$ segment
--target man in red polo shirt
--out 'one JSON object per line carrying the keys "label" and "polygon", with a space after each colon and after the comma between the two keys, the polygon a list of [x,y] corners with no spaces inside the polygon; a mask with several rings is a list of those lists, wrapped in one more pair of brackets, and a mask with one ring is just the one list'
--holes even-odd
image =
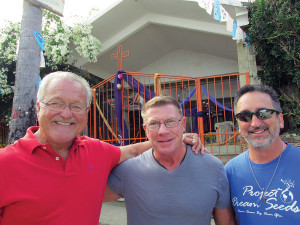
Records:
{"label": "man in red polo shirt", "polygon": [[[92,98],[91,90],[87,82],[82,78],[70,72],[56,72],[48,75],[42,80],[37,96],[37,112],[39,127],[32,127],[28,128],[26,135],[14,144],[0,150],[0,225],[98,225],[101,208],[108,175],[114,166],[130,157],[134,157],[151,147],[149,142],[140,143],[120,148],[85,136],[77,137],[83,130],[87,123],[88,111]],[[202,146],[200,142],[198,149]]]}

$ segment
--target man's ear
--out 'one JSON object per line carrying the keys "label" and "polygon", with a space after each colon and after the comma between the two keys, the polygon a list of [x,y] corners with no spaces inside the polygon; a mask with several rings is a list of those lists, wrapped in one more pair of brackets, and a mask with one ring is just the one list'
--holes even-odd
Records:
{"label": "man's ear", "polygon": [[282,130],[284,127],[284,120],[283,115],[281,112],[278,116],[279,121],[279,125]]}
{"label": "man's ear", "polygon": [[88,109],[87,109],[85,114],[87,115],[85,116],[88,116],[90,109],[89,107]]}
{"label": "man's ear", "polygon": [[37,105],[37,119],[39,116],[40,109],[41,107],[39,102],[38,101],[36,107]]}
{"label": "man's ear", "polygon": [[147,126],[143,125],[143,128],[145,132],[146,137],[149,138],[148,136],[148,132],[149,132],[146,127]]}
{"label": "man's ear", "polygon": [[184,129],[184,132],[186,132],[186,118],[185,115],[182,119],[182,125]]}

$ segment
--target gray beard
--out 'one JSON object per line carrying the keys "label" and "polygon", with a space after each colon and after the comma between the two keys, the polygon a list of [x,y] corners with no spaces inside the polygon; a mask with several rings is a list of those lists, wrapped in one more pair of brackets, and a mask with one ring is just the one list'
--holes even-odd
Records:
{"label": "gray beard", "polygon": [[280,129],[279,122],[278,120],[276,127],[276,128],[273,134],[268,130],[269,134],[270,132],[270,137],[266,138],[253,138],[249,136],[245,137],[244,137],[248,144],[250,145],[255,149],[259,150],[263,150],[268,147],[275,141],[278,136],[280,132]]}

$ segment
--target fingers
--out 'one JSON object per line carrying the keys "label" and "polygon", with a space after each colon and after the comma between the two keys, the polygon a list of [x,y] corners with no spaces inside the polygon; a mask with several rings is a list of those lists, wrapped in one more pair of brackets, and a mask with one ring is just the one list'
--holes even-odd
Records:
{"label": "fingers", "polygon": [[211,153],[206,149],[204,145],[202,145],[201,149],[200,154],[203,155],[206,153],[210,154],[208,153]]}
{"label": "fingers", "polygon": [[201,152],[202,145],[201,141],[198,135],[199,134],[193,133],[191,135],[193,142],[192,146],[192,150],[195,154],[199,154],[200,150]]}
{"label": "fingers", "polygon": [[197,144],[197,140],[198,138],[196,139],[193,133],[187,133],[183,135],[183,142],[184,142],[190,145],[194,145],[195,144],[195,140],[196,140],[196,144]]}
{"label": "fingers", "polygon": [[199,140],[201,139],[197,138],[199,139],[193,141],[192,151],[196,154],[199,154],[200,150],[201,152],[202,145],[200,141]]}
{"label": "fingers", "polygon": [[198,134],[194,133],[186,133],[185,135],[184,133],[183,141],[188,144],[191,145],[192,145],[192,150],[196,155],[200,153],[202,155],[206,154],[204,153],[209,153],[209,152],[201,142],[200,138],[199,138]]}

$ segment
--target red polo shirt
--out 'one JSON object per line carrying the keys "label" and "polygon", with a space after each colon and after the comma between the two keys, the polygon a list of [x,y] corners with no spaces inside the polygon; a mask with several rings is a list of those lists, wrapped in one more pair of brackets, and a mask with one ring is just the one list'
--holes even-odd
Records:
{"label": "red polo shirt", "polygon": [[83,136],[75,139],[67,161],[66,161],[59,155],[47,144],[43,145],[37,141],[33,134],[39,127],[32,127],[27,130],[26,136],[14,144],[6,147],[0,150],[0,225],[7,225],[98,225],[102,202],[108,176],[113,167],[117,165],[120,159],[120,149],[101,141]]}

